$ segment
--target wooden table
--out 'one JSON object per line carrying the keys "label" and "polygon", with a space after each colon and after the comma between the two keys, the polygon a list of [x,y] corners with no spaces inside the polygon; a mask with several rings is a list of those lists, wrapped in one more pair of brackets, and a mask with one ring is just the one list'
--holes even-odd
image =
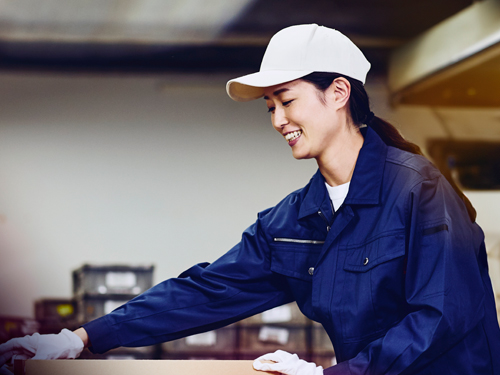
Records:
{"label": "wooden table", "polygon": [[153,375],[181,375],[185,374],[202,375],[264,375],[269,373],[254,370],[252,365],[253,361],[243,360],[29,360],[25,361],[16,361],[14,369],[16,375],[132,375],[144,374]]}

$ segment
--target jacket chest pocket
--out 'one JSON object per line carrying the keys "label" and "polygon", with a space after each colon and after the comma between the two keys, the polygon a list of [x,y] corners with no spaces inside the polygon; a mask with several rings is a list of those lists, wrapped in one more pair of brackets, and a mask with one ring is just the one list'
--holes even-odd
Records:
{"label": "jacket chest pocket", "polygon": [[380,235],[362,244],[350,246],[342,250],[340,255],[343,260],[343,283],[341,303],[339,308],[342,322],[344,342],[354,342],[377,337],[384,333],[402,318],[402,308],[404,300],[405,242],[403,230]]}
{"label": "jacket chest pocket", "polygon": [[314,267],[317,262],[324,241],[282,238],[275,238],[271,246],[271,271],[290,277],[305,281],[312,282],[312,276],[314,272]]}

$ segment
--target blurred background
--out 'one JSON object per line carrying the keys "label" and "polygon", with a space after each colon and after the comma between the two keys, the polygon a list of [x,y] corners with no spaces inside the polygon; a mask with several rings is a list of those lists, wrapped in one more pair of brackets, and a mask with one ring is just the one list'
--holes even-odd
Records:
{"label": "blurred background", "polygon": [[255,220],[258,212],[274,205],[286,195],[306,184],[317,168],[314,161],[296,161],[281,136],[272,129],[264,101],[237,103],[226,97],[225,84],[228,79],[257,71],[270,36],[284,27],[302,23],[316,23],[337,29],[355,41],[372,64],[366,86],[375,114],[395,124],[407,138],[420,145],[440,169],[457,180],[478,211],[478,222],[485,232],[494,287],[500,294],[500,4],[498,0],[429,0],[407,1],[385,0],[78,0],[0,0],[0,316],[35,319],[34,301],[44,299],[71,299],[75,294],[73,272],[86,264],[154,267],[151,284],[173,277],[197,262],[213,261],[239,241],[241,232]]}

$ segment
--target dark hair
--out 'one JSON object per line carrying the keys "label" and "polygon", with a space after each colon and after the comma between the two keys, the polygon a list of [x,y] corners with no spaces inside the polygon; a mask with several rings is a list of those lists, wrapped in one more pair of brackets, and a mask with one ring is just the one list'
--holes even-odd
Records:
{"label": "dark hair", "polygon": [[[303,77],[301,79],[312,84],[319,90],[323,92],[329,87],[336,78],[342,77],[348,80],[351,86],[351,92],[349,102],[349,106],[350,114],[354,124],[359,128],[363,123],[371,127],[380,137],[386,144],[414,154],[423,155],[419,146],[405,139],[397,129],[393,125],[382,119],[376,116],[371,112],[368,94],[365,89],[363,83],[358,80],[337,73],[319,72],[315,72]],[[452,178],[445,173],[443,173],[455,191],[465,203],[470,220],[474,222],[476,218],[476,212],[470,201],[463,193]]]}

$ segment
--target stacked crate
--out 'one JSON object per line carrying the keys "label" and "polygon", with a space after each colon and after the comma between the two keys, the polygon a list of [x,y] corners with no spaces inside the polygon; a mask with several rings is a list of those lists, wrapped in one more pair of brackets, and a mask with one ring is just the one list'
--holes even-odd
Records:
{"label": "stacked crate", "polygon": [[76,305],[75,301],[71,299],[55,298],[46,298],[35,301],[35,318],[40,325],[38,333],[45,334],[59,333],[64,328],[73,330],[77,327],[77,323],[75,322],[76,312]]}
{"label": "stacked crate", "polygon": [[321,324],[313,322],[311,326],[311,361],[325,368],[335,365],[337,363],[332,343],[328,335]]}
{"label": "stacked crate", "polygon": [[310,329],[311,321],[302,314],[295,303],[290,303],[264,312],[245,319],[240,322],[238,357],[240,359],[254,359],[261,355],[269,352],[273,352],[279,349],[292,353],[296,353],[301,359],[310,360]]}
{"label": "stacked crate", "polygon": [[209,359],[232,360],[237,359],[238,333],[238,327],[236,323],[223,328],[194,335],[168,342],[162,343],[162,359]]}
{"label": "stacked crate", "polygon": [[[87,264],[73,271],[73,293],[76,306],[76,324],[81,325],[109,313],[126,302],[152,287],[154,266],[105,265],[101,266]],[[86,350],[79,358],[109,359],[151,359],[160,357],[156,346],[138,348],[120,348],[112,350],[103,355],[95,355]]]}

